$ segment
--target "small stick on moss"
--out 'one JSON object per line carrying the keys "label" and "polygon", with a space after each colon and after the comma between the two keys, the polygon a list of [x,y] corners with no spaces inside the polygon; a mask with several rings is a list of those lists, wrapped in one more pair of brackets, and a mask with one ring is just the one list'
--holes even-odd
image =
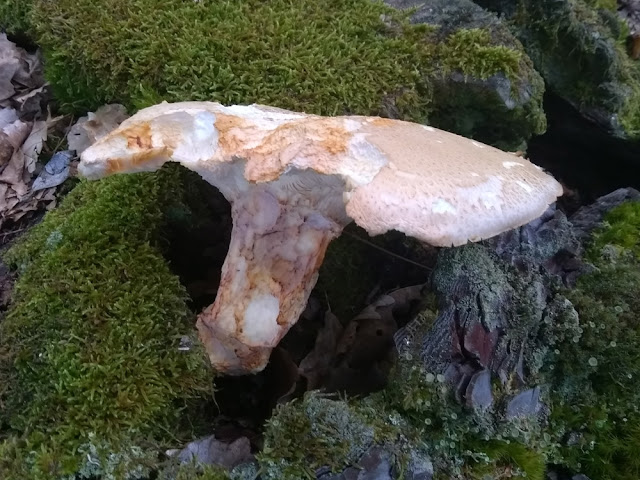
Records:
{"label": "small stick on moss", "polygon": [[357,240],[388,255],[428,271],[432,271],[434,269],[432,268],[392,252],[382,247],[377,245],[354,234],[349,232],[343,231],[343,233]]}

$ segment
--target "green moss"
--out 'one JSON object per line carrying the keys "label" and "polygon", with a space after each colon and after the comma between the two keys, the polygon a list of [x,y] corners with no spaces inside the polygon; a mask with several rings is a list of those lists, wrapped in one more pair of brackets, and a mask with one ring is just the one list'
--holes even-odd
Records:
{"label": "green moss", "polygon": [[640,259],[640,202],[627,202],[611,210],[605,217],[605,225],[594,233],[589,255],[592,260],[597,261],[598,257],[602,254],[602,249],[609,245],[613,245],[617,247],[631,251]]}
{"label": "green moss", "polygon": [[265,478],[270,479],[295,480],[315,478],[315,470],[323,466],[327,466],[336,472],[356,462],[374,442],[376,435],[376,426],[370,424],[365,414],[346,401],[338,401],[323,397],[316,393],[308,393],[301,402],[295,401],[287,405],[279,406],[272,417],[267,421],[263,449],[258,456]]}
{"label": "green moss", "polygon": [[[460,30],[444,40],[435,34],[436,26],[410,25],[405,16],[379,2],[364,0],[301,2],[282,0],[268,2],[231,0],[225,2],[172,0],[160,10],[149,0],[58,0],[33,0],[30,14],[20,16],[30,18],[29,32],[43,48],[47,63],[47,77],[64,111],[83,112],[107,102],[119,102],[135,109],[162,101],[209,100],[230,104],[258,102],[311,113],[380,115],[425,122],[433,110],[444,104],[433,123],[444,128],[462,127],[455,132],[512,148],[545,129],[541,90],[536,85],[517,108],[494,109],[468,129],[456,119],[504,100],[494,96],[479,106],[447,108],[447,96],[434,98],[433,89],[446,70],[484,78],[501,72],[512,81],[514,89],[523,81],[527,84],[539,79],[524,59],[520,45],[503,44],[501,37],[480,29]],[[504,127],[492,129],[497,122]]]}
{"label": "green moss", "polygon": [[464,75],[481,79],[485,79],[500,72],[512,80],[517,80],[523,52],[505,46],[493,44],[489,30],[480,29],[461,29],[449,36],[440,46],[438,54],[441,60],[444,72],[461,71]]}
{"label": "green moss", "polygon": [[510,22],[518,38],[523,43],[537,70],[542,74],[550,90],[571,102],[583,112],[611,123],[610,127],[618,134],[634,138],[640,134],[640,66],[628,56],[625,45],[628,29],[611,8],[615,2],[609,1],[578,0],[555,2],[540,2],[536,0],[520,0],[516,6],[502,2],[504,9],[510,11]]}
{"label": "green moss", "polygon": [[482,480],[489,478],[500,478],[501,474],[510,478],[525,478],[531,480],[544,480],[546,471],[546,461],[545,456],[519,443],[492,440],[483,445],[481,450],[486,456],[486,461],[473,463],[466,471],[467,478]]}
{"label": "green moss", "polygon": [[585,0],[585,3],[593,8],[607,10],[613,12],[617,12],[617,0]]}
{"label": "green moss", "polygon": [[158,477],[158,480],[227,480],[231,478],[228,472],[224,469],[222,467],[198,464],[195,462],[176,465],[172,465],[167,467],[161,471]]}
{"label": "green moss", "polygon": [[12,34],[30,32],[32,28],[30,17],[35,0],[2,0],[0,3],[0,28],[4,29]]}
{"label": "green moss", "polygon": [[[0,419],[5,427],[2,432],[17,462],[22,455],[28,457],[33,472],[41,471],[50,478],[63,473],[72,473],[79,464],[78,446],[87,443],[91,432],[117,449],[120,441],[142,440],[148,445],[181,435],[185,407],[199,399],[210,398],[212,387],[210,369],[202,351],[198,346],[187,352],[178,349],[182,336],[193,333],[191,317],[185,303],[186,294],[154,245],[162,223],[162,208],[179,194],[179,178],[174,171],[166,170],[154,175],[146,174],[119,176],[95,183],[83,182],[21,243],[7,252],[6,261],[21,272],[15,288],[13,305],[0,326]],[[11,476],[15,461],[0,467],[1,478],[32,478]],[[29,453],[21,452],[14,445],[23,445]]]}
{"label": "green moss", "polygon": [[38,42],[43,46],[47,59],[48,75],[58,99],[69,109],[93,108],[104,102],[117,100],[129,106],[141,107],[161,100],[213,100],[228,104],[258,102],[296,110],[324,114],[353,113],[378,114],[383,95],[401,90],[409,93],[413,100],[403,110],[403,115],[417,120],[425,116],[424,99],[417,67],[424,64],[424,53],[411,36],[385,35],[380,15],[391,11],[380,4],[363,0],[303,2],[280,0],[270,2],[233,0],[224,2],[171,0],[158,10],[147,0],[63,0],[54,2],[37,0],[34,15]]}
{"label": "green moss", "polygon": [[423,458],[432,460],[437,479],[462,478],[481,479],[498,478],[509,470],[514,478],[543,479],[549,441],[536,425],[525,422],[493,422],[491,412],[479,414],[463,407],[456,401],[443,376],[430,374],[418,366],[420,339],[425,330],[431,328],[434,314],[425,311],[414,325],[407,349],[400,353],[400,361],[385,390],[361,399],[341,400],[310,393],[302,401],[279,406],[274,416],[266,425],[264,450],[258,458],[266,478],[315,478],[312,473],[320,466],[328,466],[335,471],[354,465],[365,451],[375,445],[381,445],[389,455],[396,472],[407,472],[413,458]]}
{"label": "green moss", "polygon": [[[547,129],[546,117],[541,105],[544,91],[544,83],[518,41],[502,30],[502,26],[495,31],[488,29],[462,29],[455,32],[439,44],[436,62],[440,70],[433,80],[434,97],[438,99],[430,116],[431,121],[442,128],[491,144],[506,150],[526,149],[524,144],[531,134],[542,134]],[[464,80],[455,79],[451,74],[464,74]],[[493,81],[487,79],[497,76]]]}
{"label": "green moss", "polygon": [[585,473],[592,478],[628,480],[640,478],[640,467],[637,452],[640,447],[640,394],[635,376],[640,369],[640,267],[638,249],[640,202],[625,204],[611,211],[606,217],[607,222],[593,237],[586,255],[598,270],[580,278],[577,288],[567,293],[580,317],[579,330],[573,337],[558,345],[552,371],[548,373],[553,382],[553,397],[552,419],[554,431],[564,434],[564,445],[561,452],[567,465]]}

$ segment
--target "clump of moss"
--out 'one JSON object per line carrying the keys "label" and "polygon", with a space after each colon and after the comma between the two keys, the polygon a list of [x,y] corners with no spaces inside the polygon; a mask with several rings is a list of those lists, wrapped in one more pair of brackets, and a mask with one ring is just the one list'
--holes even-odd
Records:
{"label": "clump of moss", "polygon": [[588,253],[590,259],[597,262],[607,245],[612,245],[632,252],[636,257],[640,258],[640,202],[627,202],[611,210],[606,217],[604,226],[594,233],[591,247]]}
{"label": "clump of moss", "polygon": [[613,12],[617,12],[617,0],[585,0],[586,4],[593,7],[597,9],[601,9],[606,10]]}
{"label": "clump of moss", "polygon": [[158,479],[161,480],[227,480],[231,478],[229,472],[221,467],[201,464],[194,462],[189,463],[182,463],[178,465],[170,465],[164,468],[159,474]]}
{"label": "clump of moss", "polygon": [[609,0],[566,0],[554,2],[540,2],[536,0],[520,0],[516,2],[504,0],[478,0],[480,5],[503,14],[533,61],[536,68],[544,78],[549,90],[570,102],[589,118],[594,118],[617,135],[636,139],[640,133],[640,66],[628,56],[625,45],[629,31],[625,23],[618,18],[614,7],[616,3]]}
{"label": "clump of moss", "polygon": [[541,426],[534,420],[527,419],[506,421],[493,411],[477,412],[462,406],[455,400],[452,390],[444,381],[443,376],[430,374],[417,365],[413,358],[405,359],[401,364],[399,374],[385,391],[381,393],[374,410],[381,409],[383,404],[396,418],[402,436],[410,439],[410,444],[417,445],[424,443],[424,447],[431,457],[436,469],[436,479],[459,478],[483,479],[492,474],[496,478],[508,470],[512,478],[526,478],[543,480],[547,455],[552,445],[551,438],[543,433]]}
{"label": "clump of moss", "polygon": [[483,28],[460,29],[442,39],[438,46],[434,62],[438,67],[438,72],[432,79],[435,99],[434,107],[430,120],[442,128],[491,144],[506,150],[513,150],[525,148],[524,144],[532,134],[543,134],[547,125],[542,105],[544,82],[525,53],[521,44],[502,25]]}
{"label": "clump of moss", "polygon": [[423,52],[412,39],[401,35],[386,35],[380,17],[392,11],[379,3],[361,0],[304,2],[269,1],[190,2],[171,0],[159,10],[147,0],[63,0],[54,2],[35,0],[32,16],[38,42],[44,49],[47,59],[48,75],[58,99],[68,109],[89,109],[107,101],[119,101],[129,106],[140,107],[163,100],[211,100],[229,104],[258,102],[295,110],[321,114],[357,113],[374,114],[379,112],[384,94],[402,90],[413,99],[401,112],[409,118],[419,119],[425,117],[425,96],[417,66],[424,65]]}
{"label": "clump of moss", "polygon": [[[510,149],[545,129],[541,90],[537,85],[538,76],[523,57],[520,45],[504,45],[501,38],[482,29],[462,29],[445,39],[433,34],[437,27],[430,25],[410,25],[406,15],[381,3],[363,0],[303,2],[271,1],[188,2],[172,0],[160,11],[148,0],[59,0],[32,0],[28,12],[7,20],[21,27],[28,18],[29,32],[43,48],[47,62],[47,77],[64,110],[81,112],[115,100],[135,109],[162,101],[209,100],[230,104],[258,102],[311,113],[380,115],[425,122],[432,111],[440,109],[433,124],[455,129],[459,125],[460,109],[447,108],[446,95],[434,97],[434,87],[445,68],[481,78],[502,73],[513,83],[535,83],[514,107],[493,109],[491,114],[474,119],[472,128],[461,128],[455,132],[490,142],[503,141]],[[480,106],[505,103],[502,94],[488,97]],[[465,112],[471,114],[477,92],[472,91]],[[498,130],[509,138],[502,140],[494,130]],[[457,89],[465,92],[466,84]],[[503,128],[492,128],[498,122]]]}
{"label": "clump of moss", "polygon": [[0,28],[5,30],[12,34],[24,33],[31,31],[32,27],[30,20],[30,16],[35,0],[3,0],[0,4]]}
{"label": "clump of moss", "polygon": [[156,245],[163,219],[163,208],[180,194],[180,176],[170,169],[159,173],[119,176],[98,182],[82,182],[23,242],[6,253],[6,261],[20,272],[11,309],[0,326],[0,419],[4,441],[0,476],[6,479],[49,477],[75,472],[79,465],[78,447],[88,442],[91,434],[117,448],[121,442],[141,441],[149,447],[189,430],[183,423],[191,421],[184,409],[212,396],[212,375],[204,354],[197,345],[187,352],[179,349],[181,338],[193,334],[192,319],[185,302],[186,295],[178,280],[169,270]]}
{"label": "clump of moss", "polygon": [[636,455],[640,445],[640,391],[635,377],[640,369],[640,259],[638,248],[638,239],[640,235],[640,202],[623,204],[609,213],[604,226],[595,233],[585,256],[596,266],[597,270],[580,278],[576,289],[567,293],[580,317],[580,327],[576,335],[557,346],[553,369],[548,374],[554,385],[552,416],[554,431],[564,435],[564,445],[561,452],[567,465],[593,478],[627,480],[640,478],[640,461]]}
{"label": "clump of moss", "polygon": [[485,79],[497,73],[502,73],[511,79],[517,80],[521,60],[524,52],[501,45],[494,45],[489,30],[476,28],[474,29],[462,29],[455,32],[446,39],[439,47],[438,55],[441,60],[444,72],[461,71],[464,75],[481,79]]}
{"label": "clump of moss", "polygon": [[376,437],[377,426],[368,421],[368,417],[347,401],[337,401],[313,392],[306,395],[302,401],[279,406],[272,418],[267,421],[264,447],[258,457],[266,479],[296,480],[303,478],[315,478],[315,470],[325,465],[337,472],[358,461],[368,448],[373,445]]}
{"label": "clump of moss", "polygon": [[[314,471],[321,466],[327,466],[334,472],[355,464],[370,447],[380,445],[389,453],[395,472],[407,472],[414,458],[429,458],[435,469],[435,478],[442,479],[456,478],[485,479],[487,475],[499,476],[508,471],[512,478],[544,479],[546,453],[552,440],[542,434],[539,427],[526,421],[494,422],[492,414],[486,412],[479,414],[463,407],[454,399],[452,390],[445,382],[443,376],[429,373],[420,367],[415,352],[420,348],[415,341],[416,349],[403,352],[397,369],[386,389],[366,398],[345,400],[325,397],[310,392],[302,401],[279,406],[274,416],[266,425],[265,448],[258,458],[266,478],[315,478]],[[420,317],[418,329],[430,328],[433,315],[425,314]]]}

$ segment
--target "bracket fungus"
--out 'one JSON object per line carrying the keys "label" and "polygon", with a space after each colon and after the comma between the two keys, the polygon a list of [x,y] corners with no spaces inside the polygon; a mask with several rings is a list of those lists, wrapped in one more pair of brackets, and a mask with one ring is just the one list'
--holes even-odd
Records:
{"label": "bracket fungus", "polygon": [[164,103],[141,110],[83,152],[78,171],[88,179],[97,179],[111,174],[157,170],[167,160],[179,162],[219,189],[232,205],[233,231],[215,302],[199,314],[197,326],[213,366],[222,373],[241,374],[261,371],[268,361],[270,352],[298,319],[315,284],[327,246],[352,220],[373,235],[394,229],[435,246],[453,246],[487,238],[536,219],[563,192],[559,183],[527,160],[472,140],[427,126],[396,120],[359,116],[326,117],[297,113],[261,105],[225,106],[211,102]]}

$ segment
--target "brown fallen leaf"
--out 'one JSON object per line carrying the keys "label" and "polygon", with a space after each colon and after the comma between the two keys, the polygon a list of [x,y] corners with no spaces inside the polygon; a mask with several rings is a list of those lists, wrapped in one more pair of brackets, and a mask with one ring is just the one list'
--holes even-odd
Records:
{"label": "brown fallen leaf", "polygon": [[31,54],[9,41],[5,33],[0,33],[0,100],[10,99],[15,95],[16,91],[20,92],[37,88],[44,84],[44,79],[42,69],[42,63],[39,52]]}
{"label": "brown fallen leaf", "polygon": [[[364,309],[347,324],[335,348],[335,353],[330,361],[325,360],[319,365],[329,364],[321,384],[324,389],[331,392],[345,392],[351,395],[366,394],[379,390],[385,386],[389,372],[395,361],[396,353],[394,337],[400,321],[405,323],[412,314],[419,309],[423,299],[424,285],[418,285],[395,290],[378,298]],[[313,384],[315,389],[321,386]]]}
{"label": "brown fallen leaf", "polygon": [[36,192],[31,190],[38,159],[47,136],[48,129],[57,119],[52,119],[45,104],[48,99],[48,90],[44,80],[40,53],[31,54],[8,40],[5,34],[0,34],[0,229],[8,222],[18,222],[27,214],[42,208],[54,208],[56,201],[55,190],[51,188],[44,188]]}
{"label": "brown fallen leaf", "polygon": [[307,390],[313,390],[321,387],[322,382],[327,374],[332,361],[335,355],[338,343],[343,333],[343,327],[337,317],[329,310],[325,313],[324,320],[324,324],[318,333],[314,348],[300,363],[298,368],[301,376],[307,378]]}
{"label": "brown fallen leaf", "polygon": [[26,138],[31,129],[31,125],[16,119],[15,121],[4,126],[0,131],[0,169],[5,165],[9,163],[16,150],[20,149],[22,144]]}
{"label": "brown fallen leaf", "polygon": [[95,112],[89,112],[87,116],[79,119],[76,124],[72,126],[67,135],[68,145],[70,150],[75,150],[78,155],[100,138],[113,130],[123,121],[128,117],[124,106],[117,104],[103,105]]}
{"label": "brown fallen leaf", "polygon": [[33,120],[40,117],[43,109],[42,106],[47,104],[52,97],[49,86],[50,85],[46,84],[34,90],[27,91],[13,97],[13,104],[20,113],[20,118]]}
{"label": "brown fallen leaf", "polygon": [[26,195],[27,187],[23,180],[25,160],[24,154],[21,149],[17,149],[13,154],[10,160],[0,175],[0,182],[8,184],[13,188],[20,197]]}
{"label": "brown fallen leaf", "polygon": [[4,129],[3,128],[19,119],[16,110],[12,108],[8,107],[0,108],[0,129]]}
{"label": "brown fallen leaf", "polygon": [[24,166],[25,170],[29,174],[29,178],[24,180],[29,181],[35,169],[39,154],[42,152],[43,145],[47,138],[47,134],[48,130],[46,121],[35,121],[33,124],[30,134],[24,142],[22,148],[25,158],[25,162]]}

